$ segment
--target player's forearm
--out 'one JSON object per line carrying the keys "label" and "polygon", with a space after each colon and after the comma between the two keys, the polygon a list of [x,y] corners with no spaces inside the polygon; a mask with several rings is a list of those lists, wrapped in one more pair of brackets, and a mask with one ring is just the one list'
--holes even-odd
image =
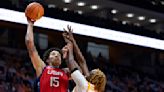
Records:
{"label": "player's forearm", "polygon": [[29,23],[27,27],[27,30],[25,38],[26,45],[28,49],[35,47],[34,46],[34,41],[33,28],[33,24],[31,23]]}
{"label": "player's forearm", "polygon": [[72,71],[77,68],[74,62],[76,61],[72,60],[68,60],[67,63],[67,65],[70,70],[71,71]]}
{"label": "player's forearm", "polygon": [[31,24],[29,23],[27,27],[27,31],[25,39],[27,43],[27,41],[29,41],[33,42],[34,39],[33,34],[33,24]]}
{"label": "player's forearm", "polygon": [[32,52],[36,52],[36,47],[35,49],[34,41],[33,28],[33,24],[31,23],[29,23],[27,27],[27,30],[25,38],[25,42],[30,56],[34,53]]}
{"label": "player's forearm", "polygon": [[81,63],[86,63],[86,61],[79,48],[76,42],[77,41],[73,41],[73,44],[75,55],[78,59],[78,62]]}
{"label": "player's forearm", "polygon": [[71,71],[75,69],[76,68],[77,68],[74,58],[73,53],[69,51],[68,62],[69,63],[67,63],[69,68],[70,68]]}
{"label": "player's forearm", "polygon": [[73,42],[74,52],[75,50],[75,55],[81,68],[81,69],[85,76],[87,76],[89,73],[88,67],[87,66],[86,61],[83,55],[82,54],[82,53],[79,48],[78,45],[77,46],[75,39]]}
{"label": "player's forearm", "polygon": [[70,70],[71,71],[72,71],[76,68],[78,68],[78,67],[75,60],[74,61],[73,50],[70,49],[68,52],[68,57],[66,62],[68,67]]}

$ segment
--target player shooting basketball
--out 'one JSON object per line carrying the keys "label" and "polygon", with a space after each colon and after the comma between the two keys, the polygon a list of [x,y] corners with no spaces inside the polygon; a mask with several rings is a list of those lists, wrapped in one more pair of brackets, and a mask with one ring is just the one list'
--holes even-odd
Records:
{"label": "player shooting basketball", "polygon": [[[90,72],[89,73],[88,68],[86,64],[86,61],[81,52],[73,36],[71,27],[69,25],[67,28],[68,30],[63,29],[65,30],[63,34],[63,36],[65,40],[67,43],[67,44],[65,48],[67,49],[68,47],[69,58],[67,63],[69,68],[71,69],[69,70],[74,70],[74,72],[72,72],[71,76],[75,83],[76,83],[76,87],[74,88],[73,92],[104,92],[105,90],[106,81],[106,77],[104,73],[100,70],[99,69],[95,69]],[[76,55],[77,59],[81,69],[86,77],[86,78],[81,74],[83,73],[80,73],[79,69],[78,71],[75,65],[76,63],[73,56],[73,48]]]}
{"label": "player shooting basketball", "polygon": [[29,19],[28,18],[27,32],[25,38],[26,45],[28,50],[31,61],[36,72],[36,74],[39,79],[40,83],[40,87],[38,91],[41,92],[67,92],[68,88],[68,81],[69,79],[67,74],[68,73],[63,70],[59,68],[62,62],[61,57],[62,59],[62,53],[60,53],[60,51],[54,48],[52,48],[46,51],[46,53],[44,55],[44,60],[42,60],[38,54],[38,53],[35,47],[34,42],[33,28],[34,22],[33,22]]}

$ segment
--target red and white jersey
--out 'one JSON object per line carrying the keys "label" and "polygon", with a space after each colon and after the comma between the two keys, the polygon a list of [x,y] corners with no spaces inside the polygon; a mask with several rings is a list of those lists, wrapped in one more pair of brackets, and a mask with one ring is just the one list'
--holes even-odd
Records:
{"label": "red and white jersey", "polygon": [[68,83],[69,79],[67,74],[61,69],[59,68],[55,68],[51,66],[46,66],[48,67],[44,67],[46,68],[44,69],[40,78],[40,92],[67,92],[68,88]]}

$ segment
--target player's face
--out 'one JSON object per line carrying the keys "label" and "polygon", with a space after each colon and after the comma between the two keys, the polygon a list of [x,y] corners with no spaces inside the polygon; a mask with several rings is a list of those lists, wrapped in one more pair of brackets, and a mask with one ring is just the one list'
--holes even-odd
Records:
{"label": "player's face", "polygon": [[60,66],[61,64],[61,55],[58,51],[54,50],[55,51],[51,51],[49,55],[49,59],[50,63],[54,66]]}

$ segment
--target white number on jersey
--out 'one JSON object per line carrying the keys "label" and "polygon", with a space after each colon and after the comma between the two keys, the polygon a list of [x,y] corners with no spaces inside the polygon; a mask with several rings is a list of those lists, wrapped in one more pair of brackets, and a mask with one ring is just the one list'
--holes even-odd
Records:
{"label": "white number on jersey", "polygon": [[53,87],[59,87],[59,77],[50,77],[50,86]]}

